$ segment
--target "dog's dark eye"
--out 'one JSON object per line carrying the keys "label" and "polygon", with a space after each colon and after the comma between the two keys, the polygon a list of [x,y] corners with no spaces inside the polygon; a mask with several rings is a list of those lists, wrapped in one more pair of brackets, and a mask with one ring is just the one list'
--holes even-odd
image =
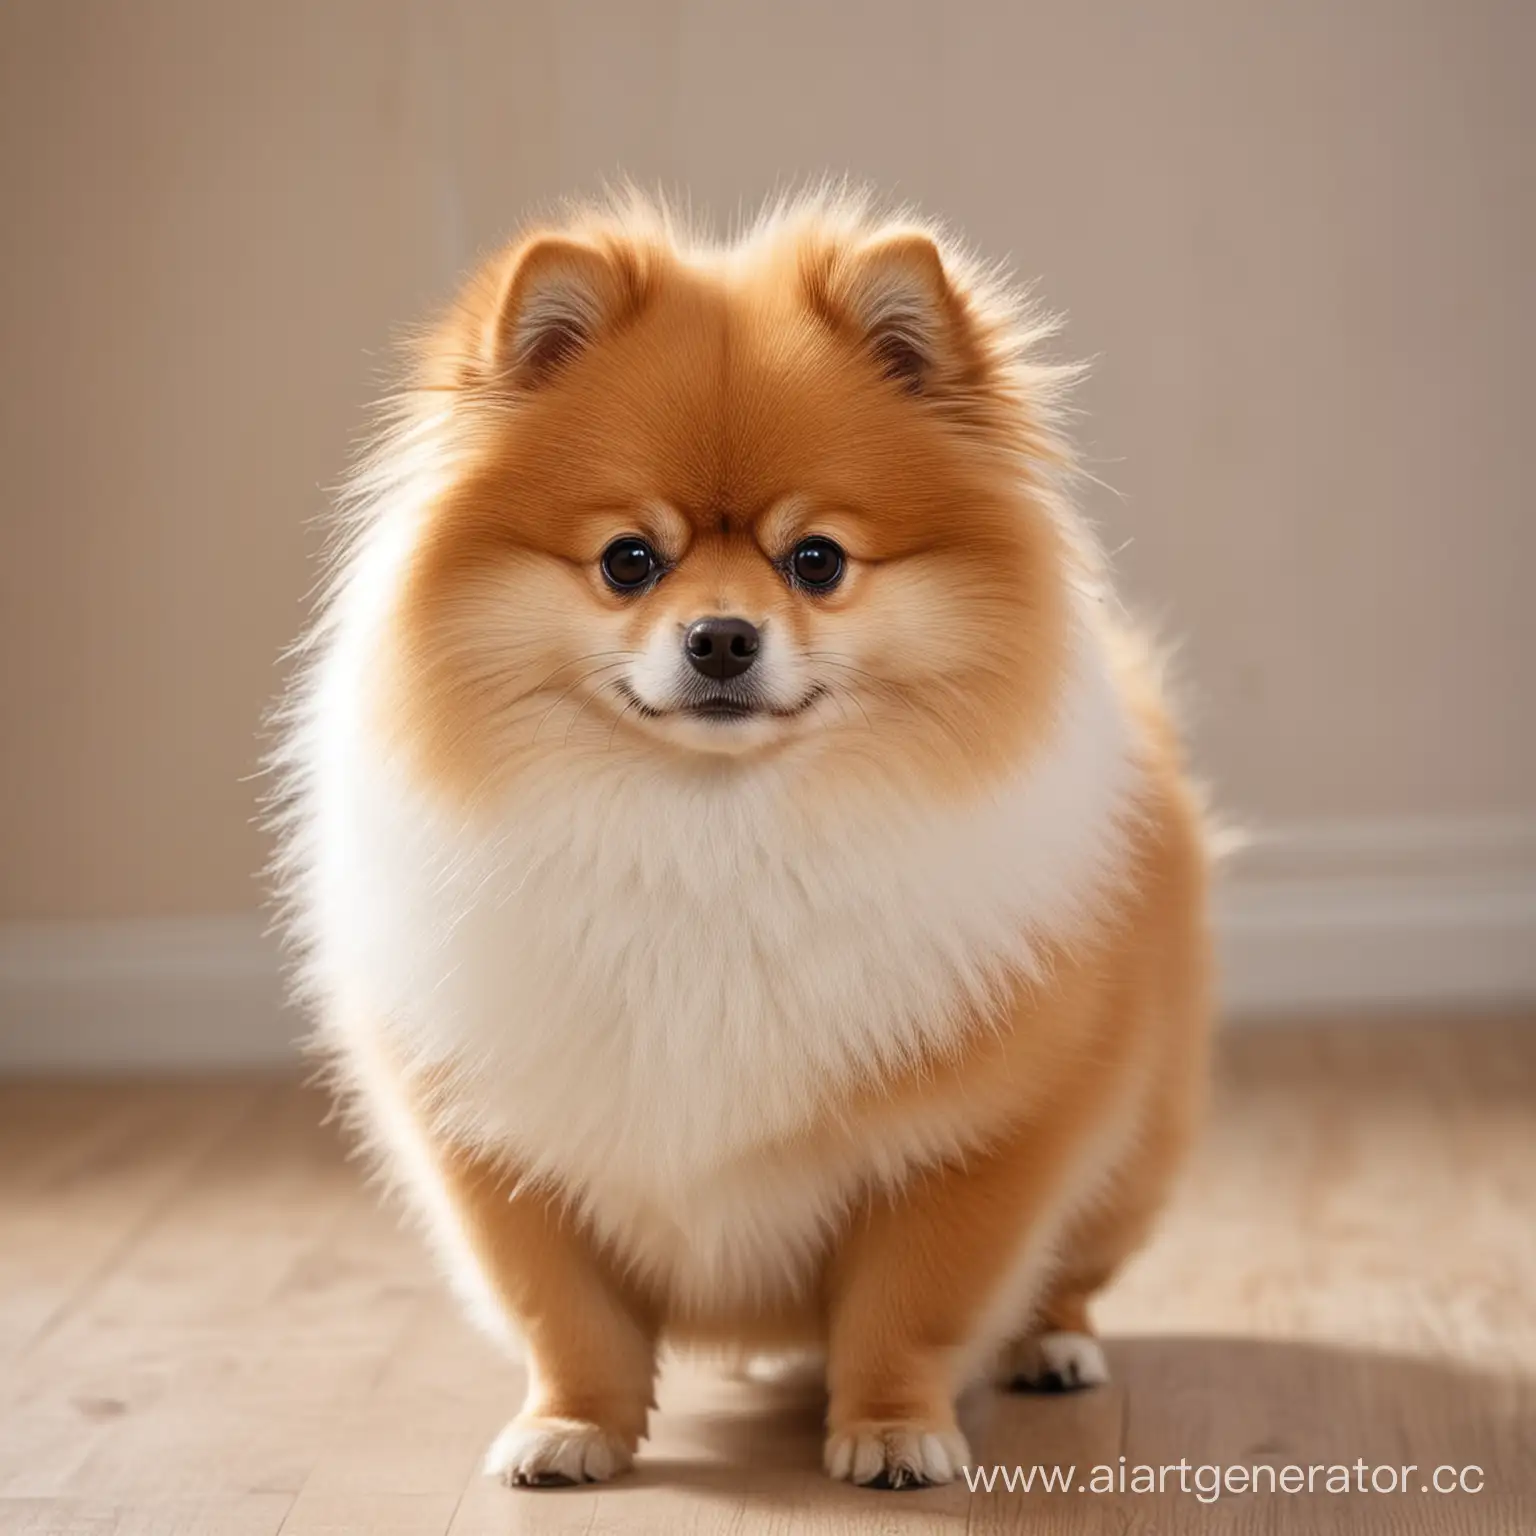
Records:
{"label": "dog's dark eye", "polygon": [[658,557],[646,542],[633,536],[614,540],[604,551],[601,558],[601,567],[604,577],[613,588],[622,591],[633,591],[645,585],[654,575],[659,565]]}
{"label": "dog's dark eye", "polygon": [[795,580],[804,586],[819,590],[826,590],[835,586],[844,575],[845,561],[842,549],[834,542],[826,538],[813,537],[801,541],[791,554],[790,568]]}

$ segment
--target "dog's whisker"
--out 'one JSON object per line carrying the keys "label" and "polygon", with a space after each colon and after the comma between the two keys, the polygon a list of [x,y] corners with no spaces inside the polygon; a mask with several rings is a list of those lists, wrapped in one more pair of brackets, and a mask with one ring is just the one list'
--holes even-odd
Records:
{"label": "dog's whisker", "polygon": [[866,729],[873,733],[874,727],[869,715],[862,702],[854,691],[840,685],[836,685],[836,693],[841,704],[842,697],[846,696],[859,711],[864,720]]}
{"label": "dog's whisker", "polygon": [[617,649],[592,652],[566,661],[549,673],[536,684],[522,693],[520,698],[531,698],[536,696],[561,672],[573,666],[609,657],[633,658],[641,653],[633,649]]}
{"label": "dog's whisker", "polygon": [[583,674],[562,691],[553,703],[540,719],[529,743],[530,747],[536,744],[540,732],[543,726],[559,707],[562,702],[577,688],[599,674],[625,665],[625,661],[620,660],[605,663]]}
{"label": "dog's whisker", "polygon": [[569,745],[573,731],[587,709],[600,695],[605,687],[609,686],[609,682],[604,682],[595,687],[582,702],[567,727],[566,733],[562,740],[562,749]]}
{"label": "dog's whisker", "polygon": [[611,750],[619,726],[630,710],[638,708],[641,702],[638,696],[630,696],[616,716],[610,731],[605,747],[605,752]]}

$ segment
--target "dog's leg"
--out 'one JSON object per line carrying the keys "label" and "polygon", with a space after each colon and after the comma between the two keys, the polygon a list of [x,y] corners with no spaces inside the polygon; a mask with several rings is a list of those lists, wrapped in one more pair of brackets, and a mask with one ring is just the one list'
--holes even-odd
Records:
{"label": "dog's leg", "polygon": [[522,1409],[493,1443],[485,1469],[511,1484],[537,1486],[603,1480],[627,1468],[645,1431],[654,1391],[658,1321],[643,1295],[605,1257],[561,1191],[520,1176],[505,1160],[471,1150],[439,1131],[431,1078],[404,1073],[369,1031],[352,1029],[344,1062],[360,1127],[422,1216],[452,1283],[477,1323],[523,1356],[529,1381]]}
{"label": "dog's leg", "polygon": [[525,1344],[529,1388],[521,1411],[505,1428],[487,1454],[486,1471],[514,1485],[540,1486],[604,1480],[627,1468],[645,1431],[655,1380],[655,1328],[637,1297],[611,1272],[572,1213],[542,1191],[520,1189],[507,1171],[457,1151],[439,1149],[436,1159],[444,1191],[479,1279],[506,1312],[508,1323]]}
{"label": "dog's leg", "polygon": [[1046,1280],[1048,1256],[1062,1216],[1059,1207],[1093,1139],[1093,1119],[1059,1109],[962,1165],[946,1165],[919,1175],[899,1196],[876,1195],[852,1217],[829,1271],[829,1409],[825,1464],[830,1475],[873,1486],[899,1488],[949,1481],[968,1462],[969,1450],[956,1421],[953,1401],[980,1349],[995,1349],[1006,1335],[1006,1321],[996,1316],[999,1307],[1029,1309],[1034,1295],[1020,1295]]}
{"label": "dog's leg", "polygon": [[1108,1382],[1109,1366],[1089,1317],[1089,1300],[1111,1281],[1125,1261],[1144,1244],[1187,1148],[1203,1088],[1203,1055],[1194,1055],[1197,1071],[1188,1066],[1189,1056],[1172,1053],[1155,1074],[1135,1133],[1097,1199],[1070,1224],[1062,1239],[1053,1272],[1036,1309],[1000,1354],[996,1378],[999,1385],[1017,1391],[1065,1392]]}
{"label": "dog's leg", "polygon": [[1028,1333],[1009,1342],[1002,1355],[998,1375],[999,1384],[1016,1391],[1066,1392],[1099,1385],[1109,1380],[1109,1366],[1089,1318],[1088,1298],[1109,1277],[1103,1276],[1096,1279],[1054,1284]]}

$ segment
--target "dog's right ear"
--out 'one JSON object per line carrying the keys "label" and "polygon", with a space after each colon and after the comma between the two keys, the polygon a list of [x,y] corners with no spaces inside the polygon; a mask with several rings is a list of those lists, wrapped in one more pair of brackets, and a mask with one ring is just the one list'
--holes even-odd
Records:
{"label": "dog's right ear", "polygon": [[481,336],[481,359],[494,381],[530,390],[546,383],[634,308],[637,297],[636,274],[620,255],[564,233],[532,235],[512,253],[500,278],[499,290]]}

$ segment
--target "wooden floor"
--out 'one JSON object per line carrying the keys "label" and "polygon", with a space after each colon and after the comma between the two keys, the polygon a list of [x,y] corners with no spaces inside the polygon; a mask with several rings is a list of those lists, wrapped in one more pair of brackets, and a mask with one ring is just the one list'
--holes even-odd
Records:
{"label": "wooden floor", "polygon": [[[1226,1494],[1211,1504],[1170,1484],[1163,1494],[932,1491],[894,1495],[833,1486],[817,1473],[819,1402],[805,1387],[734,1384],[691,1366],[668,1369],[659,1416],[636,1475],[604,1491],[511,1492],[477,1476],[477,1457],[519,1400],[518,1376],[456,1318],[411,1236],[359,1183],[310,1094],[282,1082],[0,1084],[0,1530],[8,1533],[473,1536],[519,1532],[1255,1532],[1536,1532],[1536,1505],[1536,1019],[1243,1030],[1225,1040],[1212,1126],[1159,1240],[1107,1298],[1101,1313],[1118,1379],[1110,1387],[1058,1399],[977,1395],[965,1412],[978,1462],[1073,1467],[1157,1465],[1419,1465],[1404,1493]],[[1479,1466],[1483,1492],[1420,1493],[1431,1471]]]}

